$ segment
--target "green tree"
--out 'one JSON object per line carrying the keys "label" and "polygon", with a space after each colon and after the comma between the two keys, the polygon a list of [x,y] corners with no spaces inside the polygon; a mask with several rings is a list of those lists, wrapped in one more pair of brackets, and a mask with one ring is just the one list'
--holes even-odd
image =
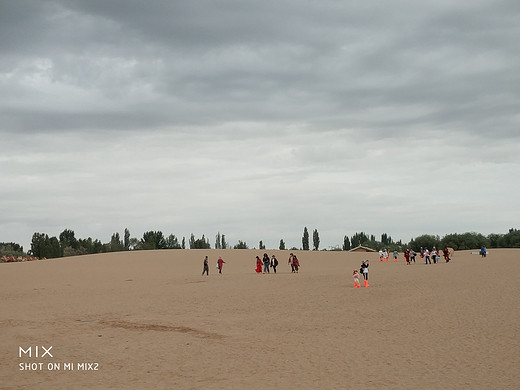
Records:
{"label": "green tree", "polygon": [[344,251],[350,250],[351,248],[350,240],[349,240],[348,236],[345,235],[344,237],[343,248]]}
{"label": "green tree", "polygon": [[84,239],[78,239],[79,247],[83,249],[88,254],[92,254],[93,252],[93,243],[92,238],[88,237],[90,238]]}
{"label": "green tree", "polygon": [[125,228],[124,235],[124,248],[125,250],[129,250],[130,246],[130,232],[128,228]]}
{"label": "green tree", "polygon": [[200,239],[195,239],[193,234],[192,233],[190,240],[190,249],[210,249],[210,245],[209,240],[206,239],[204,233]]}
{"label": "green tree", "polygon": [[285,243],[283,239],[280,240],[279,249],[281,250],[285,250],[286,248]]}
{"label": "green tree", "polygon": [[475,249],[479,248],[483,246],[488,246],[489,240],[480,233],[470,232],[461,234],[455,233],[446,235],[441,239],[439,245],[438,243],[438,248],[451,247],[455,250],[462,250]]}
{"label": "green tree", "polygon": [[221,249],[227,249],[228,247],[228,245],[225,239],[225,235],[223,234],[222,233],[221,240]]}
{"label": "green tree", "polygon": [[313,232],[313,250],[316,250],[316,252],[319,248],[320,241],[319,234],[317,229],[316,228]]}
{"label": "green tree", "polygon": [[244,242],[240,240],[239,239],[238,245],[237,243],[234,247],[234,249],[249,249],[246,243],[247,242]]}
{"label": "green tree", "polygon": [[181,249],[181,246],[179,242],[178,243],[178,239],[175,235],[171,234],[166,238],[165,243],[165,247],[168,249]]}
{"label": "green tree", "polygon": [[509,229],[508,233],[504,234],[499,240],[500,247],[509,248],[519,248],[520,246],[520,230],[512,228],[510,229]]}
{"label": "green tree", "polygon": [[93,246],[94,252],[92,253],[102,253],[104,251],[102,242],[100,240],[96,239],[93,242]]}
{"label": "green tree", "polygon": [[33,255],[40,258],[45,257],[47,257],[47,253],[46,244],[49,239],[48,235],[47,234],[35,232],[32,237],[31,244],[31,251]]}
{"label": "green tree", "polygon": [[368,246],[369,240],[367,235],[363,232],[356,232],[351,238],[351,247],[354,248],[361,245],[366,246]]}
{"label": "green tree", "polygon": [[24,252],[23,251],[23,247],[16,243],[12,242],[6,243],[2,242],[1,244],[0,242],[0,256],[15,256],[13,257],[23,256]]}
{"label": "green tree", "polygon": [[392,245],[393,243],[393,242],[392,238],[385,233],[384,232],[381,236],[381,244],[386,247]]}
{"label": "green tree", "polygon": [[110,244],[109,242],[108,251],[111,252],[115,252],[122,251],[125,249],[123,241],[120,238],[119,232],[115,232],[117,233],[112,234]]}
{"label": "green tree", "polygon": [[219,231],[216,236],[215,249],[221,249],[221,235]]}
{"label": "green tree", "polygon": [[309,241],[309,234],[306,226],[304,229],[302,240],[302,244],[303,250],[309,250],[310,246]]}
{"label": "green tree", "polygon": [[166,241],[161,231],[148,231],[143,234],[143,238],[141,240],[141,249],[147,250],[162,249],[166,249]]}
{"label": "green tree", "polygon": [[75,235],[74,231],[69,229],[65,229],[59,236],[59,242],[61,246],[62,250],[63,249],[67,247],[70,247],[74,249],[78,249],[79,245],[78,241],[75,237]]}
{"label": "green tree", "polygon": [[65,257],[69,257],[83,255],[87,254],[87,253],[86,249],[80,246],[78,249],[75,249],[69,246],[62,249],[64,258]]}
{"label": "green tree", "polygon": [[54,236],[49,239],[48,244],[48,255],[45,257],[51,258],[55,258],[62,257],[63,255],[63,249],[60,244],[59,240],[55,237]]}
{"label": "green tree", "polygon": [[502,236],[503,235],[497,234],[489,234],[487,238],[489,243],[489,248],[498,248],[499,246],[499,241]]}
{"label": "green tree", "polygon": [[129,250],[137,250],[141,249],[141,241],[138,239],[134,237],[131,237],[129,241]]}
{"label": "green tree", "polygon": [[417,237],[416,238],[411,240],[409,244],[412,249],[418,252],[422,246],[422,248],[427,248],[431,250],[434,247],[439,248],[440,246],[440,240],[439,236],[425,234]]}

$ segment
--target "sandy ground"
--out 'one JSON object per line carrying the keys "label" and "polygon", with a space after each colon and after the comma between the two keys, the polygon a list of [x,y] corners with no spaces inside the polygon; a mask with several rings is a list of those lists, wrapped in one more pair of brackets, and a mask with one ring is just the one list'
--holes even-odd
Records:
{"label": "sandy ground", "polygon": [[[267,251],[278,256],[280,263],[277,275],[254,274],[255,257],[264,251],[230,250],[180,250],[127,252],[23,263],[0,264],[0,389],[457,389],[520,389],[520,249],[491,250],[486,260],[467,252],[457,252],[450,264],[425,265],[420,262],[407,266],[401,257],[398,262],[380,263],[376,254],[333,252],[298,252],[302,266],[299,274],[292,274],[287,264],[288,251]],[[352,271],[365,258],[370,259],[370,288],[353,288]],[[210,277],[201,276],[203,256],[210,256]],[[217,275],[214,263],[219,254],[226,261],[222,275]],[[32,345],[31,357],[19,350],[20,345],[25,350]],[[75,369],[65,369],[66,362]]]}

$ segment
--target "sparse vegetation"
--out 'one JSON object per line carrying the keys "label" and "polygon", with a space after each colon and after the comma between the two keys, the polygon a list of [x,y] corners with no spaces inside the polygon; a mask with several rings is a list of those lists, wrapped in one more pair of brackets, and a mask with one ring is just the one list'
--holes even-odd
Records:
{"label": "sparse vegetation", "polygon": [[[47,234],[38,232],[32,234],[31,249],[25,253],[21,245],[13,242],[0,242],[0,254],[3,262],[10,261],[18,261],[81,255],[130,250],[175,249],[185,249],[186,245],[184,236],[180,244],[176,235],[170,234],[166,239],[162,231],[149,231],[144,233],[142,239],[132,238],[128,229],[124,229],[124,237],[122,241],[118,232],[112,234],[110,242],[103,244],[99,239],[76,239],[74,230],[66,229],[57,237],[51,237]],[[328,250],[349,250],[360,245],[376,250],[384,248],[401,251],[408,248],[418,251],[421,247],[430,248],[434,246],[438,248],[451,247],[455,250],[462,250],[475,249],[484,246],[488,248],[520,248],[520,230],[512,228],[505,234],[494,233],[487,236],[475,232],[457,233],[450,233],[443,237],[426,234],[418,236],[405,243],[400,240],[396,242],[386,233],[382,234],[379,242],[373,234],[369,236],[363,232],[358,232],[349,237],[345,234],[342,245],[333,246]],[[188,244],[190,249],[211,249],[209,241],[204,235],[197,240],[192,233]],[[227,249],[228,245],[223,234],[219,232],[216,236],[215,249]],[[309,250],[309,233],[305,226],[302,240],[303,250]],[[313,232],[313,249],[318,251],[320,240],[318,232],[316,228]],[[240,240],[232,249],[250,249],[246,243]],[[286,245],[282,238],[277,249],[286,250]],[[266,249],[264,242],[260,241],[259,249]],[[293,246],[290,250],[299,250]]]}

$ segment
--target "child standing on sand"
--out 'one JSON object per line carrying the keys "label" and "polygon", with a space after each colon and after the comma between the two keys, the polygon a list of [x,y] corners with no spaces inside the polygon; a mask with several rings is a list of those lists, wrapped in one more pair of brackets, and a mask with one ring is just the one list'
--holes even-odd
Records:
{"label": "child standing on sand", "polygon": [[369,287],[368,280],[368,273],[369,261],[364,259],[361,265],[360,270],[363,275],[364,279],[364,285],[365,287]]}
{"label": "child standing on sand", "polygon": [[360,286],[359,277],[359,273],[357,269],[355,269],[353,270],[354,286],[355,288],[362,287]]}

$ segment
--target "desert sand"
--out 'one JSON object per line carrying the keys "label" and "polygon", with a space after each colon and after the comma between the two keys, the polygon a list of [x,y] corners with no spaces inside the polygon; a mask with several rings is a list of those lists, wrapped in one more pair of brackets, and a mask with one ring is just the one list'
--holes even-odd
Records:
{"label": "desert sand", "polygon": [[[125,252],[20,263],[0,264],[0,389],[399,389],[520,389],[520,249],[492,249],[485,260],[469,251],[456,252],[452,262],[426,266],[418,256],[416,264],[406,265],[401,253],[398,262],[380,263],[377,253],[320,252],[297,252],[301,265],[300,273],[294,275],[287,264],[289,251],[265,251],[281,260],[277,274],[255,274],[255,256],[264,254],[259,250],[174,250]],[[353,288],[352,269],[358,268],[363,259],[370,259],[369,288]],[[210,276],[201,276],[203,257],[210,257]],[[215,262],[220,254],[225,261],[222,275],[217,274]]]}

